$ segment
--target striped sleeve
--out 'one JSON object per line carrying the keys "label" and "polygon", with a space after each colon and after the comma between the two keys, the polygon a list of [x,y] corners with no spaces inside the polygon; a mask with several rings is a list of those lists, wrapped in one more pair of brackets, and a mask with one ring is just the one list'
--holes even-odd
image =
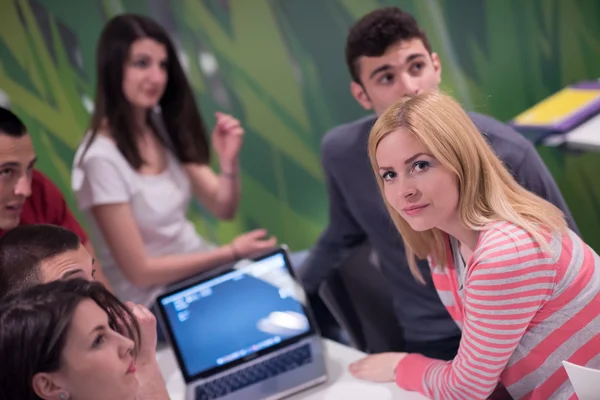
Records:
{"label": "striped sleeve", "polygon": [[419,391],[426,396],[436,399],[476,399],[487,398],[495,389],[502,373],[536,313],[551,296],[555,285],[556,272],[554,259],[546,254],[530,235],[521,229],[513,226],[509,228],[494,229],[486,232],[469,265],[464,288],[463,332],[458,354],[452,362],[443,362],[412,354],[406,356],[397,366],[396,375],[398,385],[409,390]]}

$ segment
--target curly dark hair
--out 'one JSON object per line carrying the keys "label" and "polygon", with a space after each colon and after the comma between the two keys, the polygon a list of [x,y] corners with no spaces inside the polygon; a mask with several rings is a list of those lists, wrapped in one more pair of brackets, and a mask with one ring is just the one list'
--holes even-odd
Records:
{"label": "curly dark hair", "polygon": [[76,308],[83,300],[91,299],[108,314],[109,324],[112,329],[133,340],[135,344],[134,354],[140,345],[140,331],[136,319],[129,309],[99,283],[78,279],[73,279],[52,282],[31,287],[23,291],[5,297],[0,304],[0,357],[2,364],[0,371],[0,391],[3,399],[40,400],[32,388],[33,377],[39,372],[52,372],[59,369],[68,331]]}
{"label": "curly dark hair", "polygon": [[416,39],[420,39],[428,51],[432,52],[428,39],[412,15],[396,7],[388,7],[375,10],[365,15],[352,26],[346,39],[346,62],[353,80],[361,85],[359,67],[357,61],[361,56],[374,57],[382,56],[389,47],[401,41]]}

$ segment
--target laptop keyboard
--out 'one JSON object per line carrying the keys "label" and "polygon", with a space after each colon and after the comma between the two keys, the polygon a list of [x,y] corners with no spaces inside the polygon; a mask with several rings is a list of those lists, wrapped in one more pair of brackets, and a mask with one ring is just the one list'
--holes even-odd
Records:
{"label": "laptop keyboard", "polygon": [[196,388],[195,400],[206,400],[217,399],[249,386],[308,364],[312,361],[312,357],[310,343],[302,346],[230,374],[206,383]]}

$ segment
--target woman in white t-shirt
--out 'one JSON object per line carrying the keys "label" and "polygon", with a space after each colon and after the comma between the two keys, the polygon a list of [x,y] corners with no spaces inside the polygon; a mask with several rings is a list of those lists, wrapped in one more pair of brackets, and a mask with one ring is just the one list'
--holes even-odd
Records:
{"label": "woman in white t-shirt", "polygon": [[275,238],[266,238],[267,231],[256,230],[237,237],[232,243],[218,247],[200,237],[186,215],[193,194],[217,218],[232,219],[237,209],[240,191],[238,157],[244,132],[237,119],[217,112],[217,123],[212,135],[213,146],[219,160],[220,174],[216,175],[209,165],[209,144],[193,95],[172,43],[165,32],[155,21],[142,16],[126,14],[113,18],[103,29],[97,51],[97,85],[95,107],[90,130],[77,150],[73,168],[72,184],[79,206],[93,222],[90,230],[106,275],[119,298],[147,305],[162,286],[276,246]]}

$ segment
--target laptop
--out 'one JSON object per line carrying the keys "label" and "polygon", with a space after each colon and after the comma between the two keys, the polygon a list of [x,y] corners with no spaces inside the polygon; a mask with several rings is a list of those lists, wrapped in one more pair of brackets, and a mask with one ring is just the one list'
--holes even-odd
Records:
{"label": "laptop", "polygon": [[174,352],[186,385],[186,400],[237,400],[280,399],[327,381],[327,376],[322,342],[304,292],[295,278],[285,245],[276,250],[252,260],[244,260],[217,273],[201,276],[193,282],[181,284],[176,288],[168,289],[156,299],[159,321]]}

